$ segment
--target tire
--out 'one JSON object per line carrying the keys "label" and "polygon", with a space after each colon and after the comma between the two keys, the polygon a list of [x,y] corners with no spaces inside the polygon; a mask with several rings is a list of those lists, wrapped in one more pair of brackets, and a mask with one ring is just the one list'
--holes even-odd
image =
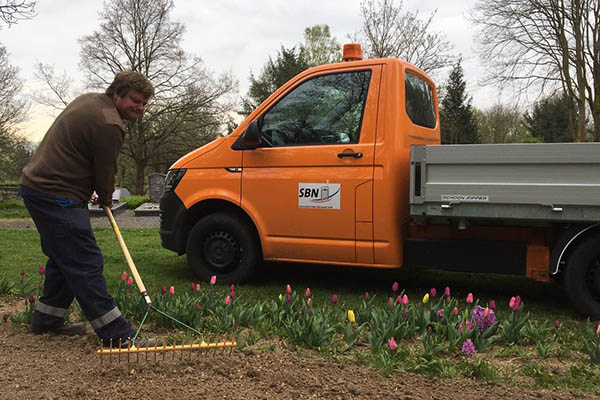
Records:
{"label": "tire", "polygon": [[580,312],[595,320],[600,319],[600,235],[595,235],[588,238],[576,247],[567,262],[567,266],[564,279],[564,287],[567,295],[576,309]]}
{"label": "tire", "polygon": [[208,281],[214,275],[219,283],[236,283],[245,281],[252,277],[260,258],[259,243],[254,229],[243,219],[232,214],[222,213],[215,213],[204,217],[195,224],[188,237],[186,250],[188,263],[196,275],[203,280]]}

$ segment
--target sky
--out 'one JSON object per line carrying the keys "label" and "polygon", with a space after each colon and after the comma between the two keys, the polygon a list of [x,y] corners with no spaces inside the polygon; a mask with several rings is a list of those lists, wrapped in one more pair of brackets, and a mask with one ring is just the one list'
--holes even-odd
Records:
{"label": "sky", "polygon": [[[170,19],[183,23],[186,27],[182,48],[188,53],[201,57],[206,67],[215,72],[231,71],[239,82],[239,96],[245,95],[248,89],[250,72],[258,74],[270,55],[274,57],[282,45],[288,48],[302,42],[304,28],[318,24],[328,24],[332,34],[341,44],[349,42],[348,35],[359,31],[362,26],[360,7],[362,0],[303,0],[299,1],[267,0],[248,1],[244,0],[174,0],[175,7]],[[82,81],[78,66],[80,46],[77,40],[100,27],[98,13],[104,8],[101,0],[37,0],[37,14],[34,18],[0,30],[0,41],[7,49],[10,64],[20,69],[20,78],[25,81],[24,93],[29,94],[43,86],[34,76],[34,66],[37,61],[52,65],[59,74],[66,72],[80,87]],[[403,0],[404,11],[418,12],[422,19],[436,11],[431,27],[432,32],[443,34],[453,47],[453,54],[462,56],[468,95],[472,96],[472,105],[485,110],[499,101],[494,89],[478,85],[485,72],[475,53],[475,29],[465,18],[476,0],[441,1],[437,0]],[[31,118],[20,126],[29,140],[40,141],[58,112],[43,108],[32,101]],[[438,86],[446,79],[447,73],[434,77]]]}

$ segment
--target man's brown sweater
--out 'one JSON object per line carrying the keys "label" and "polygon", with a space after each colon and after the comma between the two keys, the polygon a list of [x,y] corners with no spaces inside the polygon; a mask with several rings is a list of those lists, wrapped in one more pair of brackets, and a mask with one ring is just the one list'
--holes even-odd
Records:
{"label": "man's brown sweater", "polygon": [[101,204],[111,204],[118,156],[124,137],[124,128],[122,120],[111,98],[102,93],[89,93],[77,98],[59,115],[47,132],[31,160],[24,168],[20,183],[30,188],[54,196],[75,199],[87,202],[95,189]]}

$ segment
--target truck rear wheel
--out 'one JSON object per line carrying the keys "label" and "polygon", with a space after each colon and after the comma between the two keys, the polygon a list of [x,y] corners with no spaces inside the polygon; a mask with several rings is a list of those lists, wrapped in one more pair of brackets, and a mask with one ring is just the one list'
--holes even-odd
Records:
{"label": "truck rear wheel", "polygon": [[214,274],[217,278],[217,282],[224,283],[233,283],[245,281],[252,276],[260,257],[258,241],[255,233],[251,226],[240,217],[225,213],[216,213],[207,216],[198,221],[191,230],[188,238],[186,250],[188,263],[196,275],[203,280],[209,280]]}
{"label": "truck rear wheel", "polygon": [[577,246],[568,261],[565,273],[564,285],[567,295],[577,310],[594,319],[600,319],[600,236],[594,235],[585,240]]}

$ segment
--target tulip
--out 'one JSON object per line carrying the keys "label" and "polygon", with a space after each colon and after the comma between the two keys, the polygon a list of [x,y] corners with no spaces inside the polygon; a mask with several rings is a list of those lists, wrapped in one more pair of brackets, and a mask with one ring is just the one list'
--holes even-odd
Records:
{"label": "tulip", "polygon": [[402,317],[405,318],[407,317],[407,310],[405,309],[403,309],[402,313]]}
{"label": "tulip", "polygon": [[599,324],[596,329],[596,334],[599,335],[600,335],[600,324]]}
{"label": "tulip", "polygon": [[40,275],[44,275],[45,271],[45,267],[44,265],[40,265],[39,270]]}
{"label": "tulip", "polygon": [[438,316],[441,320],[444,316],[444,309],[440,309],[436,312]]}
{"label": "tulip", "polygon": [[468,320],[466,320],[466,327],[467,331],[471,331],[473,328],[472,323]]}
{"label": "tulip", "polygon": [[424,296],[422,301],[425,305],[429,300],[429,296],[430,298],[429,294],[425,294],[425,296]]}
{"label": "tulip", "polygon": [[26,272],[24,268],[20,271],[20,275],[22,276],[25,276]]}
{"label": "tulip", "polygon": [[174,286],[171,286],[169,290],[169,292],[172,296],[173,295],[175,294],[175,290]]}
{"label": "tulip", "polygon": [[133,283],[133,278],[131,277],[129,277],[127,283],[128,285],[132,285]]}
{"label": "tulip", "polygon": [[369,301],[370,300],[370,296],[368,292],[365,292],[365,293],[364,297],[365,301]]}
{"label": "tulip", "polygon": [[516,301],[515,297],[511,297],[510,301],[509,302],[509,306],[512,310],[513,309]]}
{"label": "tulip", "polygon": [[166,286],[162,286],[161,291],[163,295],[166,294],[167,291]]}
{"label": "tulip", "polygon": [[332,304],[335,304],[333,305],[337,304],[338,300],[338,296],[334,294],[331,299]]}
{"label": "tulip", "polygon": [[399,286],[398,282],[394,282],[392,286],[392,290],[394,293],[398,291]]}
{"label": "tulip", "polygon": [[288,284],[286,287],[286,293],[291,294],[292,292],[291,286]]}
{"label": "tulip", "polygon": [[305,297],[310,298],[311,296],[311,292],[310,288],[307,288],[305,292]]}
{"label": "tulip", "polygon": [[313,316],[313,312],[312,307],[311,310],[310,308],[308,312],[309,316],[313,317],[311,316]]}
{"label": "tulip", "polygon": [[290,303],[291,301],[291,295],[288,293],[287,292],[285,298],[287,303]]}
{"label": "tulip", "polygon": [[35,302],[35,297],[32,295],[31,294],[28,298],[29,303],[32,304]]}
{"label": "tulip", "polygon": [[561,323],[559,322],[561,321],[557,320],[555,322],[555,328],[557,329],[559,328]]}
{"label": "tulip", "polygon": [[200,292],[201,290],[201,285],[198,283],[195,288],[196,292]]}
{"label": "tulip", "polygon": [[353,310],[348,310],[348,318],[349,322],[354,323],[356,322],[355,317]]}
{"label": "tulip", "polygon": [[459,310],[457,310],[459,309],[455,306],[453,310],[453,314],[456,315],[458,315]]}
{"label": "tulip", "polygon": [[393,308],[394,304],[394,301],[392,297],[389,297],[388,302],[388,306],[389,304],[390,308]]}
{"label": "tulip", "polygon": [[470,293],[467,295],[466,302],[469,303],[473,303],[473,295],[474,294]]}
{"label": "tulip", "polygon": [[199,303],[196,303],[196,310],[199,311],[200,311],[201,307]]}
{"label": "tulip", "polygon": [[124,271],[123,271],[121,276],[121,280],[124,281],[128,280],[127,279],[127,273]]}
{"label": "tulip", "polygon": [[448,298],[452,297],[451,296],[450,288],[447,286],[444,291],[444,295]]}
{"label": "tulip", "polygon": [[397,349],[397,345],[393,337],[392,337],[388,339],[388,343],[390,350],[395,350]]}
{"label": "tulip", "polygon": [[279,301],[282,301],[283,300],[283,296],[281,293],[278,298],[279,298]]}
{"label": "tulip", "polygon": [[402,297],[402,304],[407,305],[408,303],[408,298],[406,294]]}
{"label": "tulip", "polygon": [[213,285],[217,284],[216,283],[216,276],[214,275],[212,276],[211,276],[210,280],[210,284]]}
{"label": "tulip", "polygon": [[226,306],[230,305],[231,301],[231,297],[229,296],[228,295],[225,299],[225,304]]}
{"label": "tulip", "polygon": [[487,318],[489,316],[490,312],[490,308],[486,307],[484,310],[484,314],[483,312],[484,318]]}
{"label": "tulip", "polygon": [[436,288],[431,288],[430,291],[430,295],[431,297],[435,297],[437,296],[437,292]]}
{"label": "tulip", "polygon": [[307,301],[307,306],[310,307],[312,306],[312,298],[308,298]]}
{"label": "tulip", "polygon": [[194,291],[195,289],[195,284],[192,282],[190,285],[190,291]]}
{"label": "tulip", "polygon": [[396,304],[398,304],[398,305],[402,304],[402,298],[401,296],[397,296],[396,300]]}
{"label": "tulip", "polygon": [[489,308],[492,310],[495,310],[496,307],[495,300],[490,300],[489,304]]}

